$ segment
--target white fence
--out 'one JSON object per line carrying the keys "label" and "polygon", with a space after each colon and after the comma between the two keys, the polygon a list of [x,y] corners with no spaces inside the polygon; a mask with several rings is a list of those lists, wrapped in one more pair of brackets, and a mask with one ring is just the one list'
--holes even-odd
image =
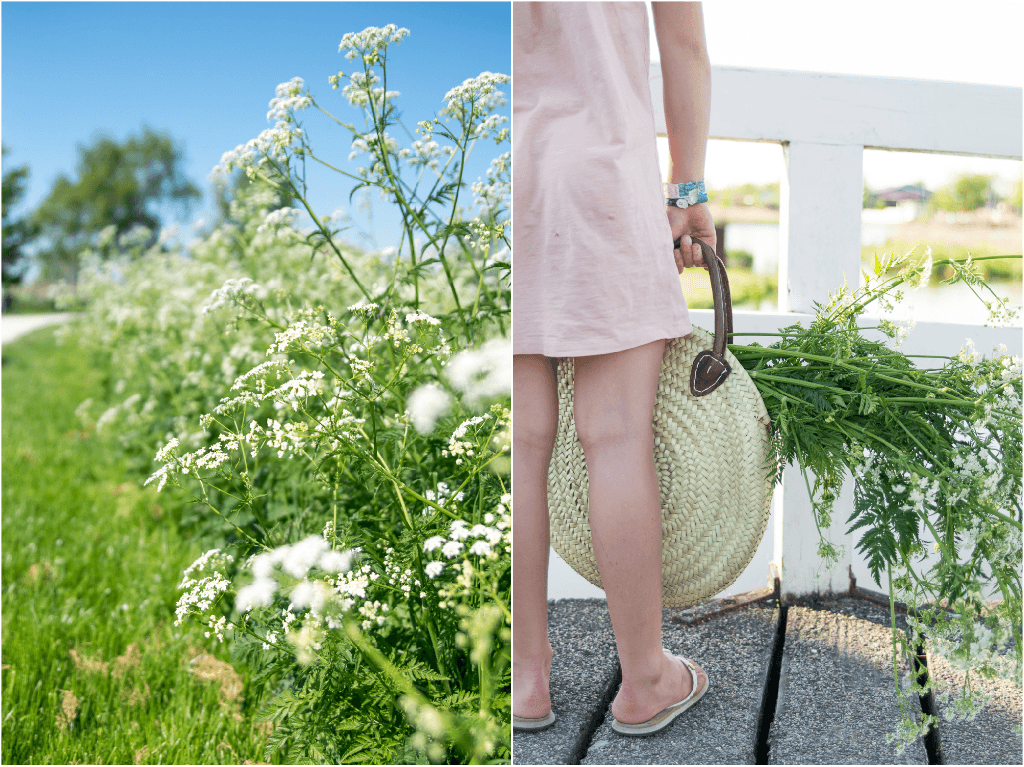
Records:
{"label": "white fence", "polygon": [[[711,138],[781,143],[785,162],[780,209],[779,313],[735,312],[736,331],[770,332],[808,316],[813,304],[843,284],[844,275],[855,284],[860,272],[864,148],[1022,159],[1022,89],[938,82],[712,67]],[[854,537],[845,534],[845,523],[853,509],[852,481],[847,483],[836,505],[829,540],[846,548],[845,558],[832,570],[823,572],[817,554],[818,536],[808,495],[799,471],[789,468],[775,494],[770,531],[775,541],[770,564],[780,574],[784,594],[847,590],[853,575],[862,586],[873,587],[865,565],[854,552]],[[1005,344],[1012,354],[1022,355],[1022,331],[1018,328],[997,328],[951,323],[918,323],[901,348],[911,354],[955,354],[969,337],[981,351]],[[665,134],[660,63],[651,66],[650,83],[659,136]],[[711,311],[691,311],[695,325],[714,326]],[[751,566],[762,584],[768,576],[763,559],[757,556]],[[561,595],[556,580],[565,570],[552,571],[550,595]]]}

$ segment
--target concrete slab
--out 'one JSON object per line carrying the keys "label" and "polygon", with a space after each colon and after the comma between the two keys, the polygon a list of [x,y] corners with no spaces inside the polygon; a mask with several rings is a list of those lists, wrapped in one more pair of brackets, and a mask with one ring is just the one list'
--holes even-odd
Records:
{"label": "concrete slab", "polygon": [[665,646],[671,651],[696,660],[708,673],[710,685],[707,693],[696,705],[663,730],[650,736],[639,738],[617,735],[611,728],[610,704],[583,760],[582,764],[754,764],[759,717],[779,615],[777,608],[757,604],[729,613],[692,627],[672,621],[674,611],[666,610],[663,632]]}
{"label": "concrete slab", "polygon": [[513,732],[513,764],[578,764],[590,741],[590,737],[619,684],[619,669],[613,633],[605,601],[596,599],[572,599],[549,602],[548,622],[550,639],[554,653],[550,684],[552,707],[559,719],[550,729],[538,732]]}
{"label": "concrete slab", "polygon": [[[769,736],[769,764],[928,764],[927,752],[921,738],[898,755],[896,746],[887,743],[885,735],[896,731],[900,716],[894,685],[892,661],[892,641],[888,609],[862,599],[843,597],[818,601],[811,606],[789,606],[777,707]],[[900,677],[910,669],[906,658],[899,667]]]}
{"label": "concrete slab", "polygon": [[[971,678],[972,689],[980,689],[992,697],[973,721],[948,721],[949,703],[935,698],[940,720],[939,727],[942,757],[945,764],[1001,764],[1024,765],[1024,749],[1020,730],[1022,721],[1021,688],[1011,681],[1002,679],[987,679],[972,673]],[[942,656],[928,653],[927,662],[929,670],[936,680],[938,693],[949,693],[950,701],[955,700],[967,677],[964,672],[951,666]]]}

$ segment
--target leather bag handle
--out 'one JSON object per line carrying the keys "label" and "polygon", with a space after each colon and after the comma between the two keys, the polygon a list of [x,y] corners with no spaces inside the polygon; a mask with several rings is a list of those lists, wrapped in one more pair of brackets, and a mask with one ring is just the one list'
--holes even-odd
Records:
{"label": "leather bag handle", "polygon": [[[725,357],[725,351],[728,343],[732,341],[733,329],[733,316],[730,290],[725,265],[713,249],[700,239],[693,237],[692,241],[701,247],[705,269],[709,272],[714,304],[715,318],[714,342],[712,350],[701,351],[694,360],[691,368],[690,385],[691,394],[698,397],[708,395],[721,385],[732,370]],[[681,238],[674,241],[674,246],[677,250],[681,244]]]}

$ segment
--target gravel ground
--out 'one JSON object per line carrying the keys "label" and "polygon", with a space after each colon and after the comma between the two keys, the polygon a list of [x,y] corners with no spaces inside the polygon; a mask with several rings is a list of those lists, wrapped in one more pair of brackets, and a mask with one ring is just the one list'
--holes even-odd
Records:
{"label": "gravel ground", "polygon": [[[672,619],[679,611],[666,610],[663,626],[666,648],[698,661],[709,674],[710,686],[703,699],[661,732],[642,738],[621,737],[611,730],[610,705],[620,681],[614,639],[604,600],[562,600],[549,603],[549,627],[555,655],[551,678],[552,705],[560,720],[546,732],[513,734],[514,764],[754,764],[756,757],[757,730],[779,613],[775,607],[756,603],[690,628]],[[894,689],[889,608],[858,597],[832,596],[801,600],[789,607],[777,708],[769,733],[770,764],[927,764],[924,742],[919,739],[900,753],[885,740],[901,719]],[[946,764],[1024,764],[1021,737],[1013,729],[1021,723],[1021,692],[1012,682],[979,680],[993,699],[973,723],[940,721],[941,750]],[[929,666],[940,682],[940,690],[953,691],[964,679],[941,658],[929,655]],[[900,665],[900,676],[910,668],[906,659]],[[897,615],[897,628],[905,630],[905,620]],[[916,695],[911,698],[912,711],[918,711]]]}
{"label": "gravel ground", "polygon": [[[789,606],[777,708],[770,732],[770,764],[927,764],[924,743],[920,738],[898,755],[896,746],[886,743],[886,734],[894,733],[900,718],[892,671],[892,637],[887,609],[865,600],[843,597]],[[910,668],[905,659],[900,665],[900,676]]]}

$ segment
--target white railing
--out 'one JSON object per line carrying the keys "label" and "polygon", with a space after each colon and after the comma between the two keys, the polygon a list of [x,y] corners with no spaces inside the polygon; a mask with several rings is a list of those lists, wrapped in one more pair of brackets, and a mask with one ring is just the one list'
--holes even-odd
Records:
{"label": "white railing", "polygon": [[[847,279],[855,285],[860,273],[864,149],[942,153],[1019,160],[1022,155],[1022,89],[1016,88],[927,81],[716,67],[712,68],[711,138],[782,144],[785,168],[780,189],[779,313],[735,312],[736,331],[770,332],[801,319]],[[823,572],[817,555],[818,537],[808,493],[798,471],[789,467],[775,495],[769,533],[774,537],[770,568],[780,575],[784,594],[848,590],[851,575],[870,589],[872,584],[865,564],[854,551],[854,537],[845,534],[845,524],[853,509],[853,481],[848,481],[836,503],[829,540],[845,547],[846,555],[836,568]],[[901,348],[911,354],[955,354],[969,337],[980,351],[1005,344],[1012,354],[1022,355],[1022,331],[1018,328],[997,328],[951,323],[918,323]],[[665,133],[660,64],[653,62],[649,76],[658,135]],[[713,327],[711,311],[691,311],[695,324]],[[767,577],[764,559],[757,555],[751,565]]]}

